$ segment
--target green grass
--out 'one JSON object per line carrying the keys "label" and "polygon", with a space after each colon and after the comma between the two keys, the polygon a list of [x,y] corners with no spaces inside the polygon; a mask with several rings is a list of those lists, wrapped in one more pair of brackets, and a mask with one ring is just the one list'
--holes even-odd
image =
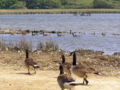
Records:
{"label": "green grass", "polygon": [[92,8],[93,6],[93,0],[69,0],[68,4],[63,6],[65,8],[80,8],[78,9],[83,8]]}
{"label": "green grass", "polygon": [[17,10],[13,9],[9,9],[5,10],[6,9],[1,9],[0,12],[0,14],[45,14],[43,13],[48,14],[56,14],[71,13],[84,13],[82,12],[89,13],[87,12],[94,13],[120,13],[120,9],[15,9]]}
{"label": "green grass", "polygon": [[87,7],[92,7],[93,3],[93,0],[79,0],[77,1],[81,3],[78,3],[82,6]]}

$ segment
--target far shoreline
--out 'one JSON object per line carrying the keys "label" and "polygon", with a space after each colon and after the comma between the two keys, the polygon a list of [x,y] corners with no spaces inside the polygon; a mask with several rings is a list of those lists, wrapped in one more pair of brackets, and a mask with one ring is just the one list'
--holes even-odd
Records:
{"label": "far shoreline", "polygon": [[52,34],[57,33],[67,33],[69,32],[55,30],[49,30],[51,31],[47,30],[35,30],[25,29],[27,30],[19,29],[14,30],[16,29],[0,29],[0,34],[13,34],[11,35],[18,34],[29,34],[30,33],[36,35],[34,34],[39,34],[50,33],[54,33]]}
{"label": "far shoreline", "polygon": [[0,9],[0,15],[4,15],[15,14],[83,14],[81,15],[86,14],[101,13],[120,13],[120,9]]}

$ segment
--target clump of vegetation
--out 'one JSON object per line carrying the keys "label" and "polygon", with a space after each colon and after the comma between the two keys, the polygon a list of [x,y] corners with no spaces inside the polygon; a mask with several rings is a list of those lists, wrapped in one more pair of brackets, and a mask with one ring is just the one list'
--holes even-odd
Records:
{"label": "clump of vegetation", "polygon": [[50,40],[44,43],[40,41],[38,44],[37,48],[38,50],[45,51],[46,52],[59,50],[59,49],[58,45],[53,42],[53,41]]}
{"label": "clump of vegetation", "polygon": [[120,56],[120,52],[116,52],[112,55],[116,56]]}
{"label": "clump of vegetation", "polygon": [[92,7],[97,8],[104,8],[102,7],[107,8],[113,8],[112,4],[113,3],[106,0],[94,0],[93,4],[94,6]]}
{"label": "clump of vegetation", "polygon": [[6,47],[4,46],[6,46],[5,43],[3,39],[1,39],[0,42],[0,50],[5,50]]}
{"label": "clump of vegetation", "polygon": [[18,47],[18,50],[22,50],[23,51],[27,49],[32,50],[32,42],[30,42],[25,39],[21,39],[15,46],[14,49],[17,49]]}
{"label": "clump of vegetation", "polygon": [[76,52],[78,52],[81,56],[88,55],[101,55],[105,52],[99,51],[95,51],[87,49],[79,49],[81,50],[76,50]]}
{"label": "clump of vegetation", "polygon": [[26,8],[26,3],[24,1],[18,0],[0,0],[0,9],[22,9]]}
{"label": "clump of vegetation", "polygon": [[27,41],[28,40],[23,39],[19,40],[21,41],[15,42],[10,41],[7,43],[6,44],[4,40],[0,40],[0,50],[4,50],[17,51],[24,51],[26,49],[32,50],[32,43]]}

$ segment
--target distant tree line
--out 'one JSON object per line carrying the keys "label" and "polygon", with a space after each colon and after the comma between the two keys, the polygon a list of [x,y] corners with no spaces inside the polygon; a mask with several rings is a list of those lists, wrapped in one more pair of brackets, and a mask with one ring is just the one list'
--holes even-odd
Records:
{"label": "distant tree line", "polygon": [[120,0],[0,0],[0,9],[26,9],[24,8],[31,9],[45,9],[60,8],[74,8],[72,9],[76,8],[74,9],[85,8],[120,8]]}

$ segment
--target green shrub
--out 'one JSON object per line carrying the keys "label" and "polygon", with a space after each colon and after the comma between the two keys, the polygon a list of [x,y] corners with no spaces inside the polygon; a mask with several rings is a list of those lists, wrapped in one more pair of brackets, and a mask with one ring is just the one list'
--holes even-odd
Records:
{"label": "green shrub", "polygon": [[92,7],[97,8],[112,8],[113,7],[111,2],[110,2],[107,0],[94,0],[93,4],[94,6]]}
{"label": "green shrub", "polygon": [[9,7],[12,9],[25,9],[26,7],[26,3],[25,2],[17,1],[16,3]]}

